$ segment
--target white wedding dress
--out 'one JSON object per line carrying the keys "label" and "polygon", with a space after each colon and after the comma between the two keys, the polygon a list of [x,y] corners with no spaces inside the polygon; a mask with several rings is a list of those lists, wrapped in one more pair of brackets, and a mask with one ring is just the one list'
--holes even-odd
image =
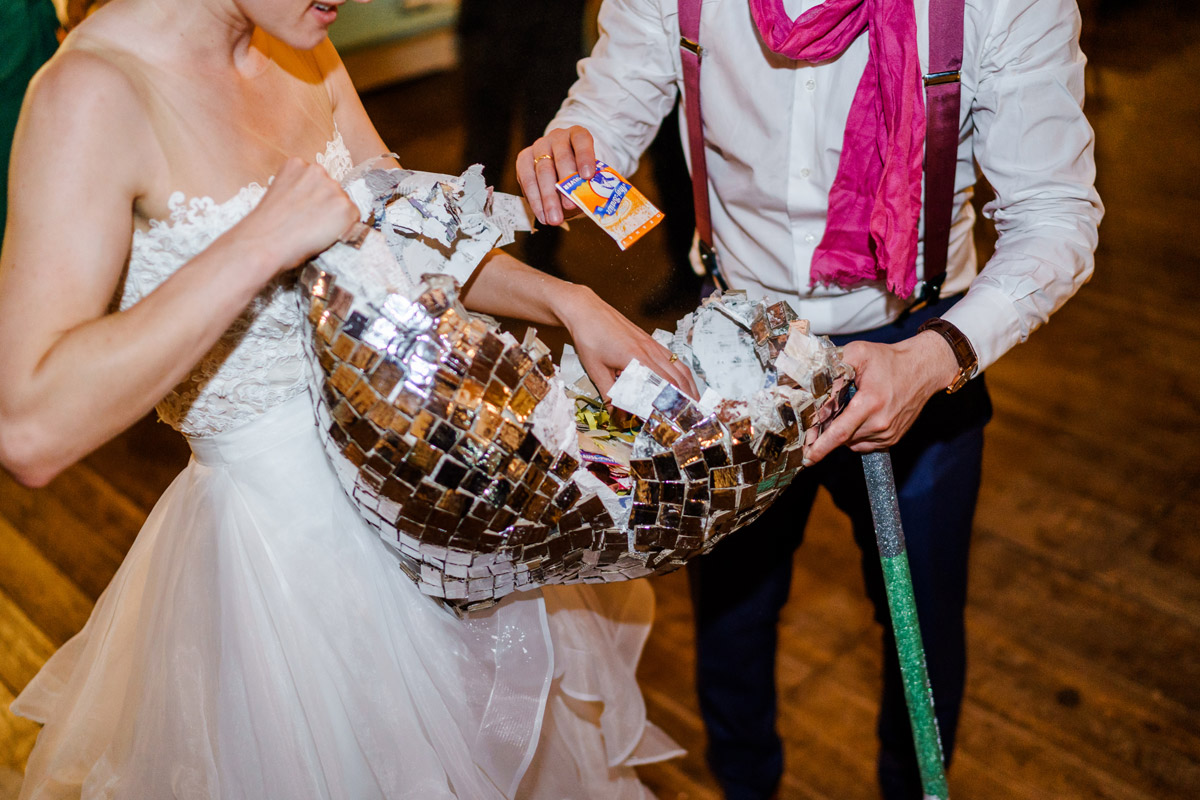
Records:
{"label": "white wedding dress", "polygon": [[[29,761],[21,798],[341,799],[648,798],[631,765],[678,755],[676,745],[648,721],[634,672],[653,612],[653,595],[644,583],[554,588],[513,597],[490,611],[460,621],[419,592],[343,494],[320,445],[307,393],[308,371],[301,349],[305,323],[297,309],[294,283],[285,277],[268,286],[186,380],[158,406],[161,417],[188,436],[194,457],[156,506],[82,632],[58,651],[12,705],[15,712],[46,724]],[[252,209],[266,189],[252,184],[224,203],[172,196],[170,219],[135,234],[121,305],[133,305]],[[337,134],[319,160],[336,179],[350,169],[350,155]]]}

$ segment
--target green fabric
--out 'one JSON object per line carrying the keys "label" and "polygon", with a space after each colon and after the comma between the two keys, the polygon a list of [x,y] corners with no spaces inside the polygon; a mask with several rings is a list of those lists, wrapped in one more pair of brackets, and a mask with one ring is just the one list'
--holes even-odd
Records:
{"label": "green fabric", "polygon": [[903,682],[925,796],[947,800],[948,788],[945,774],[943,751],[934,711],[933,698],[928,677],[907,556],[903,551],[899,556],[881,558],[885,585],[887,592]]}
{"label": "green fabric", "polygon": [[51,0],[0,0],[0,189],[0,242],[3,238],[7,209],[7,186],[9,161],[15,127],[27,85],[39,67],[47,61],[57,48],[56,33],[59,23]]}

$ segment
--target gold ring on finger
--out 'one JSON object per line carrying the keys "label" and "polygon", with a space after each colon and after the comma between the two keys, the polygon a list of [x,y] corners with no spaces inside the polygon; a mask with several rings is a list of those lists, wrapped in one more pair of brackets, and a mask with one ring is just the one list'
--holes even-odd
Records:
{"label": "gold ring on finger", "polygon": [[543,154],[536,157],[533,162],[536,167],[538,162],[544,159],[551,159],[553,155],[547,154]]}
{"label": "gold ring on finger", "polygon": [[670,362],[668,363],[673,363],[679,360],[679,358],[678,354],[674,353],[672,353],[668,360]]}

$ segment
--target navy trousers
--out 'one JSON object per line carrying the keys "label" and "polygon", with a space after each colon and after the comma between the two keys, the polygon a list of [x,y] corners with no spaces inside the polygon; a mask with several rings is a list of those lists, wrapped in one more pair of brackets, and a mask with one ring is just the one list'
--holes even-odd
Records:
{"label": "navy trousers", "polygon": [[[729,800],[764,800],[777,792],[783,770],[782,744],[776,728],[776,665],[777,622],[790,590],[793,554],[802,542],[806,523],[819,485],[827,488],[838,508],[849,516],[861,555],[865,584],[883,632],[884,674],[881,709],[878,720],[880,784],[886,800],[920,800],[922,794],[860,457],[843,447],[814,467],[799,474],[785,493],[748,529],[731,536],[688,567],[697,625],[697,683],[702,715],[707,729],[709,765]],[[931,399],[910,431],[891,450],[914,589],[941,735],[948,761],[952,753],[965,681],[964,613],[970,533],[979,487],[984,425],[991,416],[991,404],[981,376],[951,396],[941,392]],[[853,339],[892,343],[913,336],[921,322],[949,307],[958,298],[947,298],[899,322],[872,331],[834,339],[839,345]]]}

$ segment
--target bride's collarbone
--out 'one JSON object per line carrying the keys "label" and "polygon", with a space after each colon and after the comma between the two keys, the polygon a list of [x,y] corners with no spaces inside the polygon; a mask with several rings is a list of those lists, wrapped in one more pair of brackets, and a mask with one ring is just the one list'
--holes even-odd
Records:
{"label": "bride's collarbone", "polygon": [[153,181],[153,188],[139,204],[139,213],[149,219],[165,219],[170,211],[170,199],[180,193],[186,198],[209,198],[218,203],[226,201],[251,184],[268,185],[287,159],[293,157],[312,162],[325,151],[334,129],[332,113],[319,108],[305,108],[286,104],[273,109],[265,104],[253,109],[245,108],[240,101],[233,101],[206,114],[199,107],[179,113],[177,118],[156,126],[164,158],[159,177]]}
{"label": "bride's collarbone", "polygon": [[134,52],[118,37],[105,35],[101,28],[96,36],[82,30],[65,44],[64,51],[81,51],[118,70],[139,100],[137,104],[148,125],[146,136],[126,141],[139,149],[139,193],[134,199],[135,226],[143,228],[151,221],[170,217],[172,197],[207,198],[222,204],[251,184],[266,185],[290,156],[311,162],[324,151],[334,129],[332,105],[314,58],[261,37],[261,58],[251,71],[209,68],[184,60],[162,48]]}
{"label": "bride's collarbone", "polygon": [[292,155],[311,158],[310,150],[325,143],[333,120],[333,113],[328,94],[323,87],[302,82],[284,71],[274,68],[267,71],[274,76],[264,75],[255,79],[240,79],[191,77],[187,86],[180,86],[164,99],[164,122],[177,117],[177,124],[164,126],[164,134],[195,138],[250,154],[261,151],[284,157]]}

